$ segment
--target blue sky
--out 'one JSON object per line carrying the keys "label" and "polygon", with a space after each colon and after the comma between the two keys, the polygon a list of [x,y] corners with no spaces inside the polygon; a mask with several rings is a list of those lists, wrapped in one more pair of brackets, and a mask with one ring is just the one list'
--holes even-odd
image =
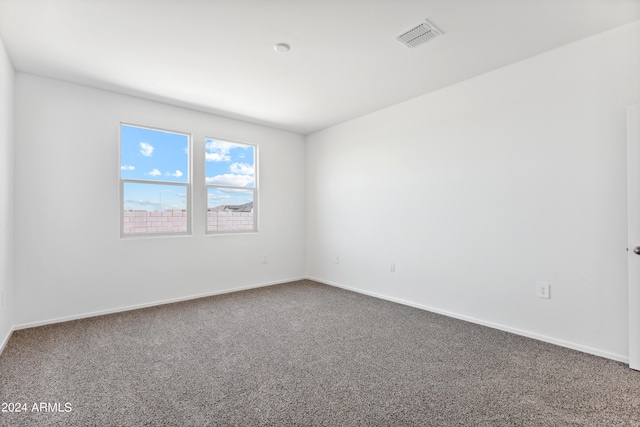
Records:
{"label": "blue sky", "polygon": [[[189,136],[187,135],[125,125],[121,125],[121,177],[127,179],[184,183],[188,182]],[[187,188],[183,185],[164,185],[137,183],[125,183],[124,190],[124,210],[149,210],[186,209],[186,198]]]}
{"label": "blue sky", "polygon": [[[253,200],[253,190],[239,188],[255,188],[255,146],[241,144],[212,139],[206,139],[205,144],[206,176],[206,184],[220,186],[215,188],[209,187],[207,195],[209,209],[221,205],[238,205],[247,203]],[[223,188],[227,186],[236,188]]]}
{"label": "blue sky", "polygon": [[188,182],[188,152],[189,136],[185,135],[123,125],[121,129],[121,178],[178,182]]}
{"label": "blue sky", "polygon": [[[187,183],[189,175],[189,135],[125,125],[121,125],[121,178],[159,182],[158,184],[126,182],[124,186],[124,210],[149,210],[186,209],[187,185],[172,185],[167,183]],[[253,193],[250,189],[255,187],[255,146],[210,139],[205,140],[206,184],[216,186],[207,188],[208,207],[212,208],[221,205],[232,205],[243,204],[253,200]]]}

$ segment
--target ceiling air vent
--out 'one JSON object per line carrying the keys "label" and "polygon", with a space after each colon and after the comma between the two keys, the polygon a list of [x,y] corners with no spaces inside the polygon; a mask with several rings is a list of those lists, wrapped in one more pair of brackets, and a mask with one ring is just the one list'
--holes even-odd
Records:
{"label": "ceiling air vent", "polygon": [[443,34],[443,32],[436,28],[433,24],[426,20],[424,22],[400,35],[397,39],[406,46],[410,48],[414,48],[431,40]]}

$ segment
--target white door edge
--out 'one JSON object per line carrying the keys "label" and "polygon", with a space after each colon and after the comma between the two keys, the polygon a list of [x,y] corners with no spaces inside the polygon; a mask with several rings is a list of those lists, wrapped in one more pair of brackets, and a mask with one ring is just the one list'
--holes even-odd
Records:
{"label": "white door edge", "polygon": [[629,367],[640,371],[640,255],[634,254],[634,248],[640,245],[640,103],[627,107],[627,164],[628,238],[628,283],[629,289],[628,293],[629,323]]}

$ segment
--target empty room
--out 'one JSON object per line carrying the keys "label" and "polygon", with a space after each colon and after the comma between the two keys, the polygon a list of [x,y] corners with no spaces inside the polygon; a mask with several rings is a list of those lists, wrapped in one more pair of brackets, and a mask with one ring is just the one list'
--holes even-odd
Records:
{"label": "empty room", "polygon": [[0,0],[0,426],[203,426],[208,425],[387,426],[640,426],[640,0]]}

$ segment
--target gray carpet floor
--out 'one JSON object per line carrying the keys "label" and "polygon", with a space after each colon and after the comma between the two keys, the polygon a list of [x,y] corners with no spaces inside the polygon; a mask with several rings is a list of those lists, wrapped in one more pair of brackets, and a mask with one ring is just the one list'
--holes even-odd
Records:
{"label": "gray carpet floor", "polygon": [[[134,311],[15,331],[0,358],[0,401],[27,403],[27,412],[0,414],[0,426],[224,426],[228,425],[329,426],[640,426],[640,374],[624,364],[306,280]],[[43,401],[52,412],[32,410]]]}

